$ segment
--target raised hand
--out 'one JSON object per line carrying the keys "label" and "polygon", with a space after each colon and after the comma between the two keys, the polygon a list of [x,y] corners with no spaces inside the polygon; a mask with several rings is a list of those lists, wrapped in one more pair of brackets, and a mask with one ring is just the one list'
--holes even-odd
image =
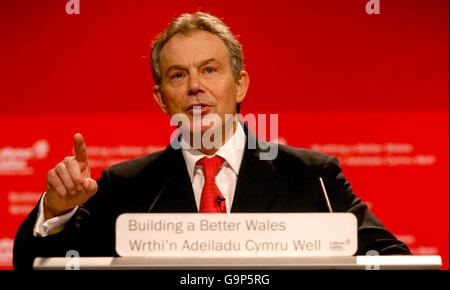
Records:
{"label": "raised hand", "polygon": [[97,192],[98,186],[95,180],[90,178],[90,170],[85,142],[82,135],[78,133],[73,137],[74,147],[74,156],[67,157],[47,173],[47,177],[46,194],[44,202],[44,212],[46,220],[59,215],[63,214],[84,203]]}

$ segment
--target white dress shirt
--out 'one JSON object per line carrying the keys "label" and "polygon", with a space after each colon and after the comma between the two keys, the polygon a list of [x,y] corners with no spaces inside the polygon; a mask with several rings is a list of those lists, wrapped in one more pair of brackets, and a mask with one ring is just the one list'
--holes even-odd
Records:
{"label": "white dress shirt", "polygon": [[[243,157],[246,141],[246,136],[242,126],[238,123],[235,133],[232,136],[214,155],[210,156],[204,154],[198,150],[194,149],[182,139],[182,152],[192,184],[197,208],[200,208],[200,203],[202,191],[204,183],[204,174],[201,166],[195,164],[204,157],[212,157],[217,155],[225,159],[216,176],[216,183],[225,198],[227,213],[230,213],[233,200],[240,167]],[[56,233],[62,230],[77,210],[78,206],[69,212],[63,215],[55,217],[45,221],[44,216],[43,202],[45,197],[45,192],[39,204],[39,210],[33,233],[36,236],[44,237],[48,235]]]}
{"label": "white dress shirt", "polygon": [[33,232],[34,236],[38,236],[45,237],[45,236],[59,232],[63,229],[65,225],[70,219],[74,215],[78,208],[78,206],[73,209],[67,213],[59,216],[54,217],[46,221],[44,215],[44,201],[46,193],[42,196],[39,206],[39,210],[37,220],[35,224],[34,230]]}
{"label": "white dress shirt", "polygon": [[225,199],[227,212],[230,213],[235,191],[238,175],[244,152],[246,141],[246,136],[242,126],[238,123],[235,133],[232,136],[213,156],[206,155],[198,150],[191,148],[182,138],[181,143],[182,148],[190,148],[188,149],[181,149],[183,154],[192,185],[198,210],[200,207],[200,203],[202,191],[205,179],[202,167],[198,165],[196,165],[197,161],[205,157],[210,158],[214,156],[220,156],[225,160],[219,169],[215,179],[217,185]]}

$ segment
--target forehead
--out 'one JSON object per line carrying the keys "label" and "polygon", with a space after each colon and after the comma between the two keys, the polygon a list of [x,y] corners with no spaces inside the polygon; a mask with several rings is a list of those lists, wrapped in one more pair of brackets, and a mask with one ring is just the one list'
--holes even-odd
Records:
{"label": "forehead", "polygon": [[194,31],[187,35],[179,33],[172,37],[164,46],[161,52],[160,63],[163,70],[172,65],[184,65],[188,66],[196,62],[200,62],[203,60],[213,58],[219,61],[227,62],[228,58],[227,49],[222,39],[216,35],[212,33],[204,31]]}

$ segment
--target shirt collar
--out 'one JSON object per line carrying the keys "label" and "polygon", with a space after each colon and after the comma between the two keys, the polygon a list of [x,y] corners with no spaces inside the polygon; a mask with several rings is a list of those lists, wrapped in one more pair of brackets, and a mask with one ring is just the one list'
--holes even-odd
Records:
{"label": "shirt collar", "polygon": [[209,156],[196,149],[193,149],[182,137],[180,141],[182,150],[182,153],[186,163],[187,169],[192,182],[194,175],[194,171],[197,161],[205,157],[211,157],[217,155],[225,159],[225,160],[235,173],[237,175],[238,175],[244,152],[246,141],[246,136],[241,124],[238,121],[235,132],[232,136],[213,156]]}

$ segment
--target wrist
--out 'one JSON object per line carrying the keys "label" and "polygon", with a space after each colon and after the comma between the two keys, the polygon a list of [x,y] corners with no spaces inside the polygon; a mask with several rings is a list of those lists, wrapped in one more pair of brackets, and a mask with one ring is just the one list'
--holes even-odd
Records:
{"label": "wrist", "polygon": [[49,206],[47,202],[47,198],[45,196],[44,201],[44,207],[43,205],[44,211],[44,215],[45,221],[49,220],[50,219],[64,214],[70,211],[71,209],[62,210],[53,208],[54,207]]}

